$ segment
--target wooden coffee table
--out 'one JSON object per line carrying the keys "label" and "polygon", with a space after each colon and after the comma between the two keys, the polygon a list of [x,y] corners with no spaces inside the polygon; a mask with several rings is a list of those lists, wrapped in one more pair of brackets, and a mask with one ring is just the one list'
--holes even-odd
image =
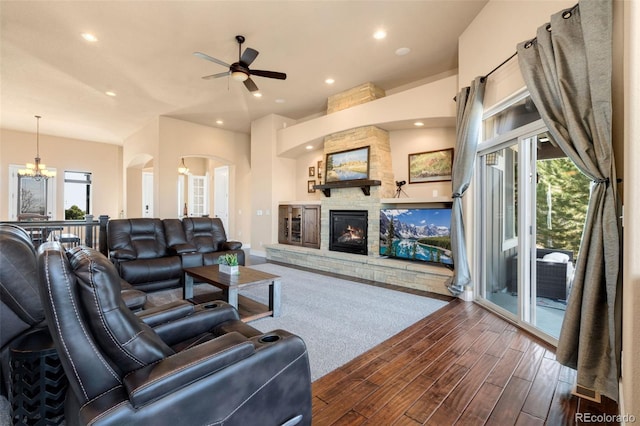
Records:
{"label": "wooden coffee table", "polygon": [[[281,312],[281,284],[279,276],[274,275],[242,266],[239,266],[239,273],[235,275],[224,274],[219,272],[219,265],[211,265],[184,269],[184,299],[192,299],[194,278],[198,280],[212,285],[221,289],[227,302],[239,310],[243,321],[249,321],[268,316],[279,317]],[[256,313],[256,306],[266,306],[239,295],[239,290],[262,285],[269,285],[269,301],[268,310]],[[252,305],[251,309],[242,310],[239,306],[239,299],[243,299],[243,305]]]}

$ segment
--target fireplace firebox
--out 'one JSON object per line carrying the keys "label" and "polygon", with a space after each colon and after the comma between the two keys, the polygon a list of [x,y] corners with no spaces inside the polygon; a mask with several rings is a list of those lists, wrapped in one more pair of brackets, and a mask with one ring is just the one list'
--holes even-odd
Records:
{"label": "fireplace firebox", "polygon": [[330,221],[329,250],[350,253],[367,255],[368,246],[367,243],[368,211],[352,210],[330,210]]}

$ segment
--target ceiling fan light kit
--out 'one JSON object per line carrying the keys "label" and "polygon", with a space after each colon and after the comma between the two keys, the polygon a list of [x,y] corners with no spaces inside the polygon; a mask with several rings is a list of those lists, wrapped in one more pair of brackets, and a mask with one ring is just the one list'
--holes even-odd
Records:
{"label": "ceiling fan light kit", "polygon": [[238,44],[238,61],[232,64],[228,64],[223,61],[200,52],[194,52],[194,55],[206,60],[210,61],[229,68],[227,72],[219,73],[202,77],[204,79],[211,79],[229,76],[236,81],[243,82],[246,88],[251,92],[256,92],[259,90],[256,84],[251,78],[252,75],[269,78],[285,80],[287,74],[279,72],[262,70],[251,70],[249,67],[260,53],[253,48],[247,48],[242,53],[242,45],[246,38],[240,34],[235,37]]}
{"label": "ceiling fan light kit", "polygon": [[242,82],[246,81],[249,77],[249,75],[241,71],[235,71],[231,73],[231,77],[235,80],[241,82]]}

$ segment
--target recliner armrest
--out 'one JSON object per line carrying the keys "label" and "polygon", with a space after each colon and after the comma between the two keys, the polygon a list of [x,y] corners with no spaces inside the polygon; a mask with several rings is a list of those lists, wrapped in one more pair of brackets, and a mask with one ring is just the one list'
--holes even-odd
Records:
{"label": "recliner armrest", "polygon": [[145,310],[137,313],[138,317],[149,326],[154,327],[163,323],[174,321],[192,314],[195,310],[193,304],[185,300],[178,300],[170,303]]}
{"label": "recliner armrest", "polygon": [[188,243],[184,243],[182,244],[176,244],[169,247],[168,248],[170,254],[181,254],[195,252],[197,251],[197,248],[192,244]]}
{"label": "recliner armrest", "polygon": [[201,266],[203,265],[203,260],[202,253],[197,252],[193,251],[195,252],[190,252],[181,254],[180,256],[183,269]]}
{"label": "recliner armrest", "polygon": [[133,260],[137,259],[137,255],[133,250],[123,249],[118,249],[114,250],[111,250],[109,254],[111,259],[126,260]]}
{"label": "recliner armrest", "polygon": [[225,241],[222,246],[222,250],[238,250],[242,248],[242,242],[234,241]]}
{"label": "recliner armrest", "polygon": [[155,363],[134,371],[124,377],[123,383],[133,406],[138,408],[174,392],[202,378],[210,375],[226,367],[250,356],[255,352],[254,345],[238,333],[233,332],[196,346]]}
{"label": "recliner armrest", "polygon": [[154,330],[165,343],[171,346],[175,344],[204,333],[210,332],[222,323],[232,320],[239,320],[239,315],[236,309],[227,303],[222,301],[215,301],[199,305],[192,306],[192,313],[188,315],[158,324],[152,326]]}

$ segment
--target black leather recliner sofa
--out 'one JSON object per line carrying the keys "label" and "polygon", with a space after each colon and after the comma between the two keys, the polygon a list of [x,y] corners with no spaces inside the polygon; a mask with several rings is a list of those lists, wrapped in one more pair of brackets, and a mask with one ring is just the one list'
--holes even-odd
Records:
{"label": "black leather recliner sofa", "polygon": [[200,306],[181,301],[135,314],[124,306],[119,295],[120,279],[114,265],[104,255],[90,248],[78,247],[65,251],[57,242],[42,244],[38,251],[38,268],[40,276],[40,292],[49,328],[69,382],[65,411],[67,425],[211,425],[311,425],[311,386],[308,357],[304,341],[282,329],[264,334],[239,320],[237,311],[221,300]]}
{"label": "black leather recliner sofa", "polygon": [[110,259],[116,266],[121,277],[135,288],[146,292],[179,287],[183,284],[183,268],[215,264],[220,257],[228,253],[234,253],[238,255],[239,264],[245,265],[245,257],[241,242],[228,241],[222,222],[219,218],[199,218],[171,219],[145,218],[119,219],[109,220],[107,227],[107,239]]}
{"label": "black leather recliner sofa", "polygon": [[[29,234],[23,228],[10,224],[0,224],[0,373],[2,380],[0,387],[0,393],[7,395],[11,384],[11,379],[9,375],[9,366],[10,350],[22,348],[23,342],[36,335],[44,340],[49,338],[43,309],[39,294],[36,250]],[[126,282],[121,282],[122,296],[127,307],[133,310],[139,310],[146,301],[146,293],[131,289]]]}
{"label": "black leather recliner sofa", "polygon": [[0,372],[2,376],[2,383],[0,387],[2,394],[7,395],[10,387],[9,364],[9,352],[11,348],[20,345],[20,340],[30,333],[46,329],[45,317],[38,291],[38,280],[36,264],[36,253],[33,243],[25,230],[14,225],[2,224],[0,228],[0,361]]}

